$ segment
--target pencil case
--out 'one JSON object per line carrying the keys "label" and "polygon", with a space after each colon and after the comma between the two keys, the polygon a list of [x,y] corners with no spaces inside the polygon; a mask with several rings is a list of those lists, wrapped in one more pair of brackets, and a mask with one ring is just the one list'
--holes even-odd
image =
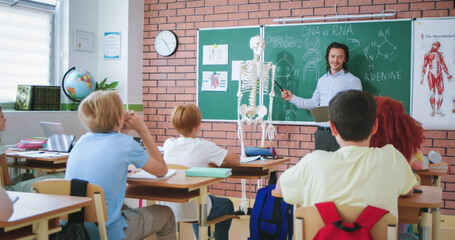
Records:
{"label": "pencil case", "polygon": [[258,156],[256,155],[265,156],[271,156],[275,157],[276,155],[276,153],[274,147],[246,147],[245,150],[245,155],[248,156]]}

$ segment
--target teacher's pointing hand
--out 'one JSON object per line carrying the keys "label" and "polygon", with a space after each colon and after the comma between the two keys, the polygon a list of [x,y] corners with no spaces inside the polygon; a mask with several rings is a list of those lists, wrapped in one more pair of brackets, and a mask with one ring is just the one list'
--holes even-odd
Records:
{"label": "teacher's pointing hand", "polygon": [[283,90],[282,92],[281,90],[281,95],[283,99],[288,101],[290,100],[292,96],[292,92],[289,90]]}

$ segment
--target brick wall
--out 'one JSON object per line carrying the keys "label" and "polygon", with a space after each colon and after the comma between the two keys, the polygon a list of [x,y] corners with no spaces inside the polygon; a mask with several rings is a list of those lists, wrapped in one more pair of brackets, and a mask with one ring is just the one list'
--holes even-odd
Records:
{"label": "brick wall", "polygon": [[[204,0],[145,0],[144,25],[143,93],[145,118],[151,133],[157,136],[156,140],[161,145],[165,139],[177,135],[169,121],[170,113],[173,107],[180,104],[196,102],[197,28],[247,26],[265,24],[274,24],[272,20],[280,17],[285,18],[333,16],[335,12],[334,6],[336,5],[338,14],[376,14],[388,9],[393,9],[397,11],[396,18],[405,18],[440,17],[455,16],[454,1],[389,0]],[[274,141],[267,141],[266,146],[275,146],[279,155],[291,158],[291,162],[277,169],[283,171],[298,161],[301,157],[314,150],[314,126],[276,125],[278,134]],[[212,141],[221,146],[233,151],[240,152],[239,142],[237,138],[237,127],[235,123],[212,122],[204,122],[199,136]],[[423,150],[426,155],[431,149],[440,152],[443,156],[443,160],[455,167],[455,131],[426,131],[426,139]],[[169,57],[159,57],[153,47],[154,37],[158,31],[170,29],[178,35],[179,45],[177,52]],[[444,206],[441,213],[455,215],[455,173],[442,178]],[[229,180],[225,182],[215,184],[211,190],[212,194],[241,197],[240,180]],[[261,144],[256,139],[260,139],[259,129],[255,127],[246,128],[247,146],[255,146]],[[256,184],[253,180],[248,188],[254,198],[256,190]]]}

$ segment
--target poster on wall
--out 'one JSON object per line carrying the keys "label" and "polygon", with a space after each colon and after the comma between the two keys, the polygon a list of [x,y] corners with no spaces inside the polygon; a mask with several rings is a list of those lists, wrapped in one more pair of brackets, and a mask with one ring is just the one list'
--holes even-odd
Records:
{"label": "poster on wall", "polygon": [[120,45],[121,43],[120,32],[105,32],[104,37],[104,59],[119,59],[120,57]]}
{"label": "poster on wall", "polygon": [[227,91],[228,84],[227,79],[227,75],[228,75],[226,71],[217,71],[211,72],[206,71],[202,72],[202,82],[201,91]]}
{"label": "poster on wall", "polygon": [[419,19],[414,22],[414,74],[412,104],[412,116],[421,123],[425,129],[438,130],[436,129],[455,130],[455,24],[455,18],[445,18],[443,19]]}

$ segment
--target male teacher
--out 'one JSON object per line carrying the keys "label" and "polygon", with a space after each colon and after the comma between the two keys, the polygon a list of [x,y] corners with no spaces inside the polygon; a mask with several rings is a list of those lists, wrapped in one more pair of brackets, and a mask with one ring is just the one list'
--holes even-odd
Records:
{"label": "male teacher", "polygon": [[[328,73],[324,74],[318,81],[316,88],[311,99],[306,99],[293,95],[291,91],[285,90],[281,91],[282,98],[290,102],[300,108],[309,109],[324,106],[328,106],[330,100],[339,92],[352,89],[362,90],[361,80],[348,72],[347,63],[349,59],[349,51],[347,46],[341,43],[333,42],[327,48],[325,57],[326,61],[326,70]],[[340,147],[332,133],[328,122],[320,122],[315,133],[315,150],[337,151]]]}

